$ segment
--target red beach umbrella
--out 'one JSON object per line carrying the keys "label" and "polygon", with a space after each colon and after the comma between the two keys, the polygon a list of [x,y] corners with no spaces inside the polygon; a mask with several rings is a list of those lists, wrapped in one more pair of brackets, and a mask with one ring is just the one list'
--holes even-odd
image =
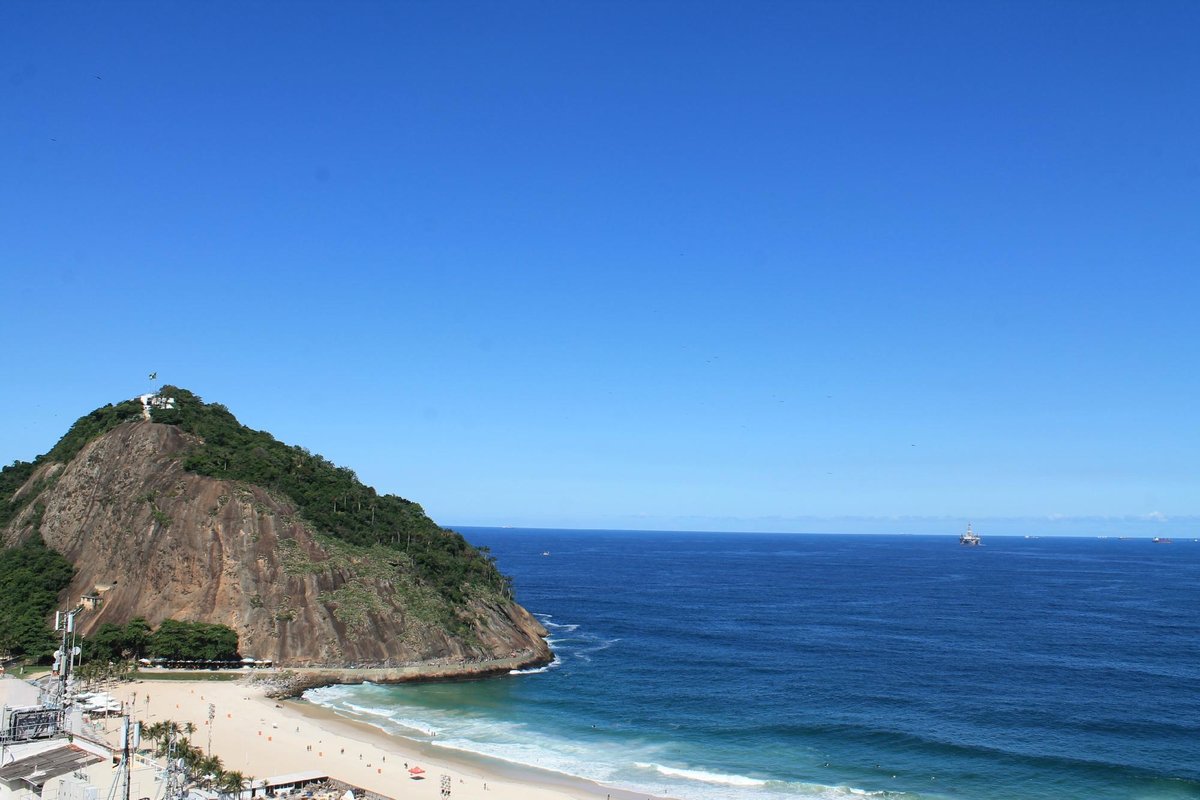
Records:
{"label": "red beach umbrella", "polygon": [[426,771],[418,766],[414,766],[408,770],[411,775],[415,777],[421,775]]}

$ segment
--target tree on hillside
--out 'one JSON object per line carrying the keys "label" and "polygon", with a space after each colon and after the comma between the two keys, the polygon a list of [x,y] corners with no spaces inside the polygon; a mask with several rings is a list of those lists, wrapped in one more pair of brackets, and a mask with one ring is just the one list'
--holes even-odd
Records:
{"label": "tree on hillside", "polygon": [[74,575],[74,568],[60,553],[46,546],[40,535],[36,533],[21,545],[0,551],[0,620],[0,640],[11,654],[41,660],[50,658],[56,646],[56,640],[46,621],[56,605],[58,593],[68,585]]}

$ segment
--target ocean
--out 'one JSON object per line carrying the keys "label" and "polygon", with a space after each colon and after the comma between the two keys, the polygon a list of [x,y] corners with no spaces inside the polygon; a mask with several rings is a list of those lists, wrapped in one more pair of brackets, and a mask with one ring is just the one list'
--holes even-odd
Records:
{"label": "ocean", "polygon": [[1200,542],[985,536],[983,546],[968,549],[949,537],[579,531],[461,528],[469,542],[490,547],[503,571],[513,576],[519,602],[545,622],[558,659],[548,668],[482,681],[420,685],[329,687],[305,694],[309,700],[431,745],[595,780],[617,787],[686,800],[794,800],[872,797],[899,800],[1173,800],[1200,797]]}

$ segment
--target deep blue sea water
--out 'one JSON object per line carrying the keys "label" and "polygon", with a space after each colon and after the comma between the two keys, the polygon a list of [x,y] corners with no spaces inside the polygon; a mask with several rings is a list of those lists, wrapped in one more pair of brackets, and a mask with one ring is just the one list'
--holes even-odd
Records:
{"label": "deep blue sea water", "polygon": [[558,661],[541,672],[485,681],[411,686],[330,687],[308,694],[310,700],[360,715],[389,730],[431,743],[685,800],[765,800],[860,797],[973,800],[1153,800],[1200,798],[1200,544],[1189,540],[1159,546],[1147,540],[985,537],[984,547],[965,548],[949,537],[613,532],[465,528],[468,540],[491,548],[504,572],[513,575],[519,601],[545,620]]}

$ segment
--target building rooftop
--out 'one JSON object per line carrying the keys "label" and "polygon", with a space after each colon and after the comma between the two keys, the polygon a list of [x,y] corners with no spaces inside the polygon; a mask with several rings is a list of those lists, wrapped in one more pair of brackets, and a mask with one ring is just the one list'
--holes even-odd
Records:
{"label": "building rooftop", "polygon": [[0,781],[9,782],[23,781],[34,786],[40,786],[52,778],[66,774],[103,760],[102,750],[83,741],[70,741],[65,737],[27,742],[5,746],[3,763],[0,767]]}
{"label": "building rooftop", "polygon": [[286,786],[295,784],[312,783],[328,780],[328,773],[320,771],[307,771],[284,774],[253,780],[253,788],[270,788]]}
{"label": "building rooftop", "polygon": [[12,676],[0,676],[0,706],[21,707],[28,707],[37,705],[39,700],[39,688],[25,681]]}

